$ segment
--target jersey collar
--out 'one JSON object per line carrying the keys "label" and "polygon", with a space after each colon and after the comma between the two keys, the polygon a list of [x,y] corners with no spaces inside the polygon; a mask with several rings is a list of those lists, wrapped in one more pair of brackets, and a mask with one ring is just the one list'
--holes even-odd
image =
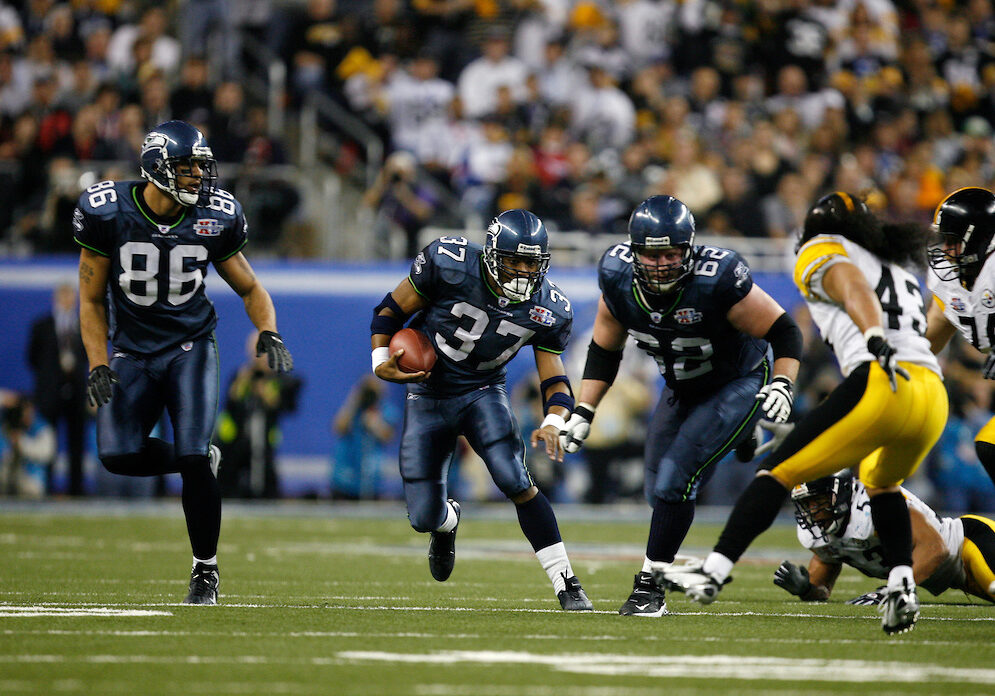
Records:
{"label": "jersey collar", "polygon": [[171,229],[177,226],[185,217],[187,210],[185,205],[176,219],[168,218],[164,218],[156,214],[147,206],[142,198],[138,193],[141,184],[139,183],[132,187],[131,191],[133,199],[139,212],[153,225],[158,228],[162,228]]}

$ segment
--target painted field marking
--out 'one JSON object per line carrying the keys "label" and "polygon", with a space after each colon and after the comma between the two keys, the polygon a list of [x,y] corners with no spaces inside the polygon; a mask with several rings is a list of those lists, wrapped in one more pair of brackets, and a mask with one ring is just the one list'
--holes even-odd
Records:
{"label": "painted field marking", "polygon": [[112,608],[104,606],[94,607],[38,606],[22,606],[0,605],[0,618],[42,617],[123,616],[173,616],[171,612],[155,610],[130,609]]}
{"label": "painted field marking", "polygon": [[470,663],[495,665],[502,664],[545,665],[557,671],[614,676],[622,675],[661,678],[689,678],[796,681],[857,682],[887,682],[995,683],[995,669],[965,669],[926,664],[874,662],[858,660],[835,660],[729,655],[656,655],[649,659],[643,655],[590,653],[586,654],[539,654],[521,651],[442,651],[418,654],[377,651],[341,651],[336,657],[356,662],[375,661],[394,663],[453,665]]}

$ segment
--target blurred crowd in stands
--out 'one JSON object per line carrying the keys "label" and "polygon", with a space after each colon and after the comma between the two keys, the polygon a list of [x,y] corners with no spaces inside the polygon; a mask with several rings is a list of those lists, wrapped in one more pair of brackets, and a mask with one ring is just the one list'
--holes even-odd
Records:
{"label": "blurred crowd in stands", "polygon": [[[632,206],[651,194],[674,194],[692,208],[702,232],[731,236],[790,238],[814,199],[833,188],[859,192],[886,218],[927,223],[944,194],[963,186],[995,187],[995,14],[992,0],[180,0],[162,3],[127,0],[0,0],[0,254],[75,252],[69,222],[79,190],[100,179],[137,177],[137,154],[145,131],[168,118],[186,119],[204,130],[221,164],[222,184],[242,199],[253,228],[252,248],[286,256],[310,253],[282,236],[300,214],[302,190],[261,170],[276,165],[298,165],[298,115],[311,94],[321,94],[363,122],[383,141],[387,161],[376,178],[366,176],[366,151],[355,134],[340,130],[329,166],[358,190],[373,215],[378,258],[412,256],[423,226],[477,226],[500,210],[524,206],[541,216],[550,229],[620,235]],[[928,470],[943,492],[980,490],[965,468],[976,463],[971,436],[990,414],[992,395],[968,351],[947,356],[953,418]],[[628,494],[615,463],[638,459],[636,429],[609,421],[599,442],[606,457],[593,466],[588,501],[601,502]],[[830,389],[837,374],[815,340],[800,405]],[[271,93],[253,86],[269,56],[286,66],[286,90],[273,105]],[[636,378],[630,390],[617,389],[634,424],[652,401]],[[368,420],[369,407],[338,415],[334,428],[341,434]],[[10,395],[6,430],[36,413]],[[284,130],[272,132],[272,107],[283,114]],[[947,506],[959,509],[986,504],[951,498]],[[564,472],[551,472],[554,489]]]}
{"label": "blurred crowd in stands", "polygon": [[[398,196],[381,186],[365,199],[400,241],[379,248],[380,254],[407,255],[421,226],[485,220],[498,210],[526,206],[554,229],[617,234],[633,205],[651,193],[669,193],[687,202],[705,232],[756,237],[791,235],[811,200],[831,187],[863,192],[890,217],[925,221],[946,190],[995,183],[995,16],[991,0],[404,0],[180,0],[164,3],[113,0],[0,2],[0,229],[7,249],[73,250],[64,224],[80,182],[79,162],[133,164],[144,131],[169,117],[190,120],[205,129],[228,179],[256,166],[293,162],[295,128],[268,132],[266,93],[247,93],[248,76],[266,52],[287,66],[287,88],[277,107],[293,116],[311,93],[322,93],[369,125],[390,151],[405,150],[418,165],[412,186]],[[242,200],[261,199],[256,229],[263,245],[274,244],[299,201],[299,191],[263,184]],[[340,133],[333,164],[338,172],[374,188],[363,176],[364,149],[348,132]],[[89,178],[135,175],[120,165],[90,166]]]}

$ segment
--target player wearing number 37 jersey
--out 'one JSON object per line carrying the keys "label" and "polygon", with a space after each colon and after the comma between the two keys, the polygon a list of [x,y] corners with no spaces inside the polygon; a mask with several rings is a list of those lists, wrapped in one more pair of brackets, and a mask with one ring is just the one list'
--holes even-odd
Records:
{"label": "player wearing number 37 jersey", "polygon": [[[182,501],[194,558],[187,604],[215,604],[219,579],[216,556],[221,516],[221,496],[216,475],[220,453],[211,443],[218,397],[218,358],[213,332],[218,319],[203,286],[210,263],[243,299],[248,316],[260,332],[257,353],[266,353],[271,369],[290,370],[293,362],[277,331],[274,305],[241,252],[247,238],[247,226],[241,207],[232,195],[216,187],[216,162],[202,133],[188,123],[172,121],[159,125],[146,136],[141,151],[141,173],[147,181],[101,182],[88,187],[81,195],[73,219],[75,240],[80,244],[80,323],[90,368],[88,390],[91,403],[97,407],[98,449],[103,466],[113,473],[145,477],[178,471],[183,479]],[[173,444],[149,436],[165,408],[170,415],[174,436]],[[113,356],[108,360],[108,336]]]}
{"label": "player wearing number 37 jersey", "polygon": [[[460,237],[443,237],[427,246],[413,261],[410,273],[375,309],[371,329],[373,370],[382,380],[409,383],[399,461],[410,523],[417,532],[430,532],[429,567],[435,580],[446,581],[454,568],[456,531],[461,507],[447,495],[447,475],[458,437],[462,434],[484,462],[498,488],[515,503],[520,524],[565,610],[592,610],[592,606],[572,570],[549,502],[533,483],[525,463],[525,447],[505,389],[505,366],[525,344],[533,347],[547,417],[531,435],[532,446],[543,445],[548,455],[562,459],[558,436],[574,402],[560,357],[568,342],[572,320],[571,304],[545,276],[549,264],[548,237],[544,224],[529,211],[518,209],[501,213],[489,224],[484,247]],[[405,373],[396,366],[400,352],[389,354],[389,339],[415,313],[411,326],[427,335],[439,357],[430,373]]]}

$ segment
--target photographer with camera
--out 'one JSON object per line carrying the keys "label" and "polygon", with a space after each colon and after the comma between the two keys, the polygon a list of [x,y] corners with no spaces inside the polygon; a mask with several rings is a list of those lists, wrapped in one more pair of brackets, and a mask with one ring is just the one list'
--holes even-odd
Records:
{"label": "photographer with camera", "polygon": [[223,452],[223,463],[219,470],[219,479],[224,497],[277,498],[280,493],[279,478],[275,461],[275,450],[281,439],[278,421],[282,415],[295,411],[302,381],[296,374],[277,372],[268,366],[265,354],[256,357],[254,348],[258,337],[255,331],[249,335],[246,346],[249,359],[236,373],[229,384],[225,409],[219,416],[215,440]]}
{"label": "photographer with camera", "polygon": [[[412,258],[420,251],[419,232],[428,224],[439,204],[438,198],[427,184],[419,182],[415,157],[406,151],[396,151],[389,156],[373,184],[363,195],[363,204],[375,211],[374,235],[378,258]],[[404,240],[403,253],[392,254],[392,238],[400,235]]]}
{"label": "photographer with camera", "polygon": [[398,420],[398,409],[384,400],[384,383],[373,375],[364,375],[353,388],[332,421],[332,430],[336,438],[332,464],[331,487],[331,499],[361,500],[378,499],[381,495],[381,466],[386,456],[385,447],[393,438]]}
{"label": "photographer with camera", "polygon": [[35,499],[43,497],[46,487],[47,467],[56,454],[56,439],[54,429],[37,414],[33,404],[27,396],[11,393],[7,393],[0,398],[0,494]]}

